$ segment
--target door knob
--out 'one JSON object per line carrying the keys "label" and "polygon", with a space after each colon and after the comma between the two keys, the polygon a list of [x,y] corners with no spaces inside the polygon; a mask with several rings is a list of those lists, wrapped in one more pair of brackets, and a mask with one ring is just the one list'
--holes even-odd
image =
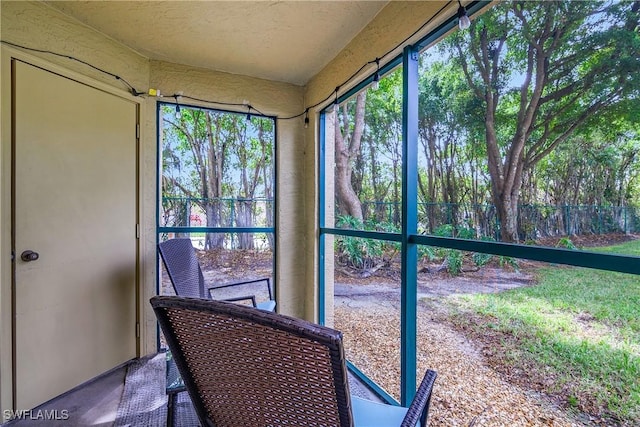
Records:
{"label": "door knob", "polygon": [[29,250],[25,250],[25,251],[21,253],[21,258],[24,262],[28,262],[35,261],[39,259],[39,254],[36,252]]}

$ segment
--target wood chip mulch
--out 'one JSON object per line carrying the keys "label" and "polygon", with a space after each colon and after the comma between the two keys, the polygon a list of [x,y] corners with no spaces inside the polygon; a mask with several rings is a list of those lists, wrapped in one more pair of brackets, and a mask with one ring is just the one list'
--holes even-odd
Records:
{"label": "wood chip mulch", "polygon": [[[500,375],[485,364],[481,354],[465,337],[446,325],[434,321],[426,310],[420,310],[418,326],[418,382],[428,367],[439,372],[433,394],[429,419],[429,426],[578,426],[589,425],[588,421],[582,421],[565,410],[558,407],[547,397],[506,382]],[[335,306],[335,327],[343,332],[347,357],[366,374],[398,400],[399,396],[400,362],[400,329],[399,311],[393,306],[378,305],[351,307],[340,305]]]}

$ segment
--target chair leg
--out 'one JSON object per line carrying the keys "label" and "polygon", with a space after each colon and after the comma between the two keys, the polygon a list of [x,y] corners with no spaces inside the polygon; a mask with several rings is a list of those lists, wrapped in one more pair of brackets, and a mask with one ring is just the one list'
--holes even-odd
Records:
{"label": "chair leg", "polygon": [[176,397],[178,393],[174,392],[169,392],[167,398],[168,396],[167,407],[167,427],[174,427],[174,419],[175,403]]}

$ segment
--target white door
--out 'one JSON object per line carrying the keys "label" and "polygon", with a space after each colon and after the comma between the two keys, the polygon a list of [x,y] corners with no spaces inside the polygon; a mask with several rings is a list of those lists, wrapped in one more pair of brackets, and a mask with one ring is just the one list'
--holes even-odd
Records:
{"label": "white door", "polygon": [[13,162],[13,215],[12,220],[14,263],[14,385],[16,410],[32,408],[136,356],[136,267],[137,251],[136,230],[137,208],[137,105],[131,101],[14,59],[12,64],[14,117]]}

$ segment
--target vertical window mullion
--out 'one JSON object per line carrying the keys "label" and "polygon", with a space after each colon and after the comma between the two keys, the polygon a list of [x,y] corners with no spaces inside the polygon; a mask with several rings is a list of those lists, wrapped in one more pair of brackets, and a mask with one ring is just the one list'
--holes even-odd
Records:
{"label": "vertical window mullion", "polygon": [[320,325],[325,325],[326,320],[325,317],[326,293],[325,280],[325,234],[322,230],[326,225],[326,185],[325,181],[326,175],[326,157],[325,155],[326,149],[325,145],[326,141],[326,131],[325,127],[326,123],[326,112],[320,113],[319,132],[319,160],[318,169],[319,177],[318,181],[319,185],[319,206],[318,217],[319,225],[318,268],[318,321]]}
{"label": "vertical window mullion", "polygon": [[403,67],[402,156],[402,239],[401,288],[401,402],[402,406],[408,406],[414,397],[416,388],[417,290],[417,245],[410,242],[411,236],[417,234],[418,132],[418,51],[412,46],[406,46],[403,51]]}

